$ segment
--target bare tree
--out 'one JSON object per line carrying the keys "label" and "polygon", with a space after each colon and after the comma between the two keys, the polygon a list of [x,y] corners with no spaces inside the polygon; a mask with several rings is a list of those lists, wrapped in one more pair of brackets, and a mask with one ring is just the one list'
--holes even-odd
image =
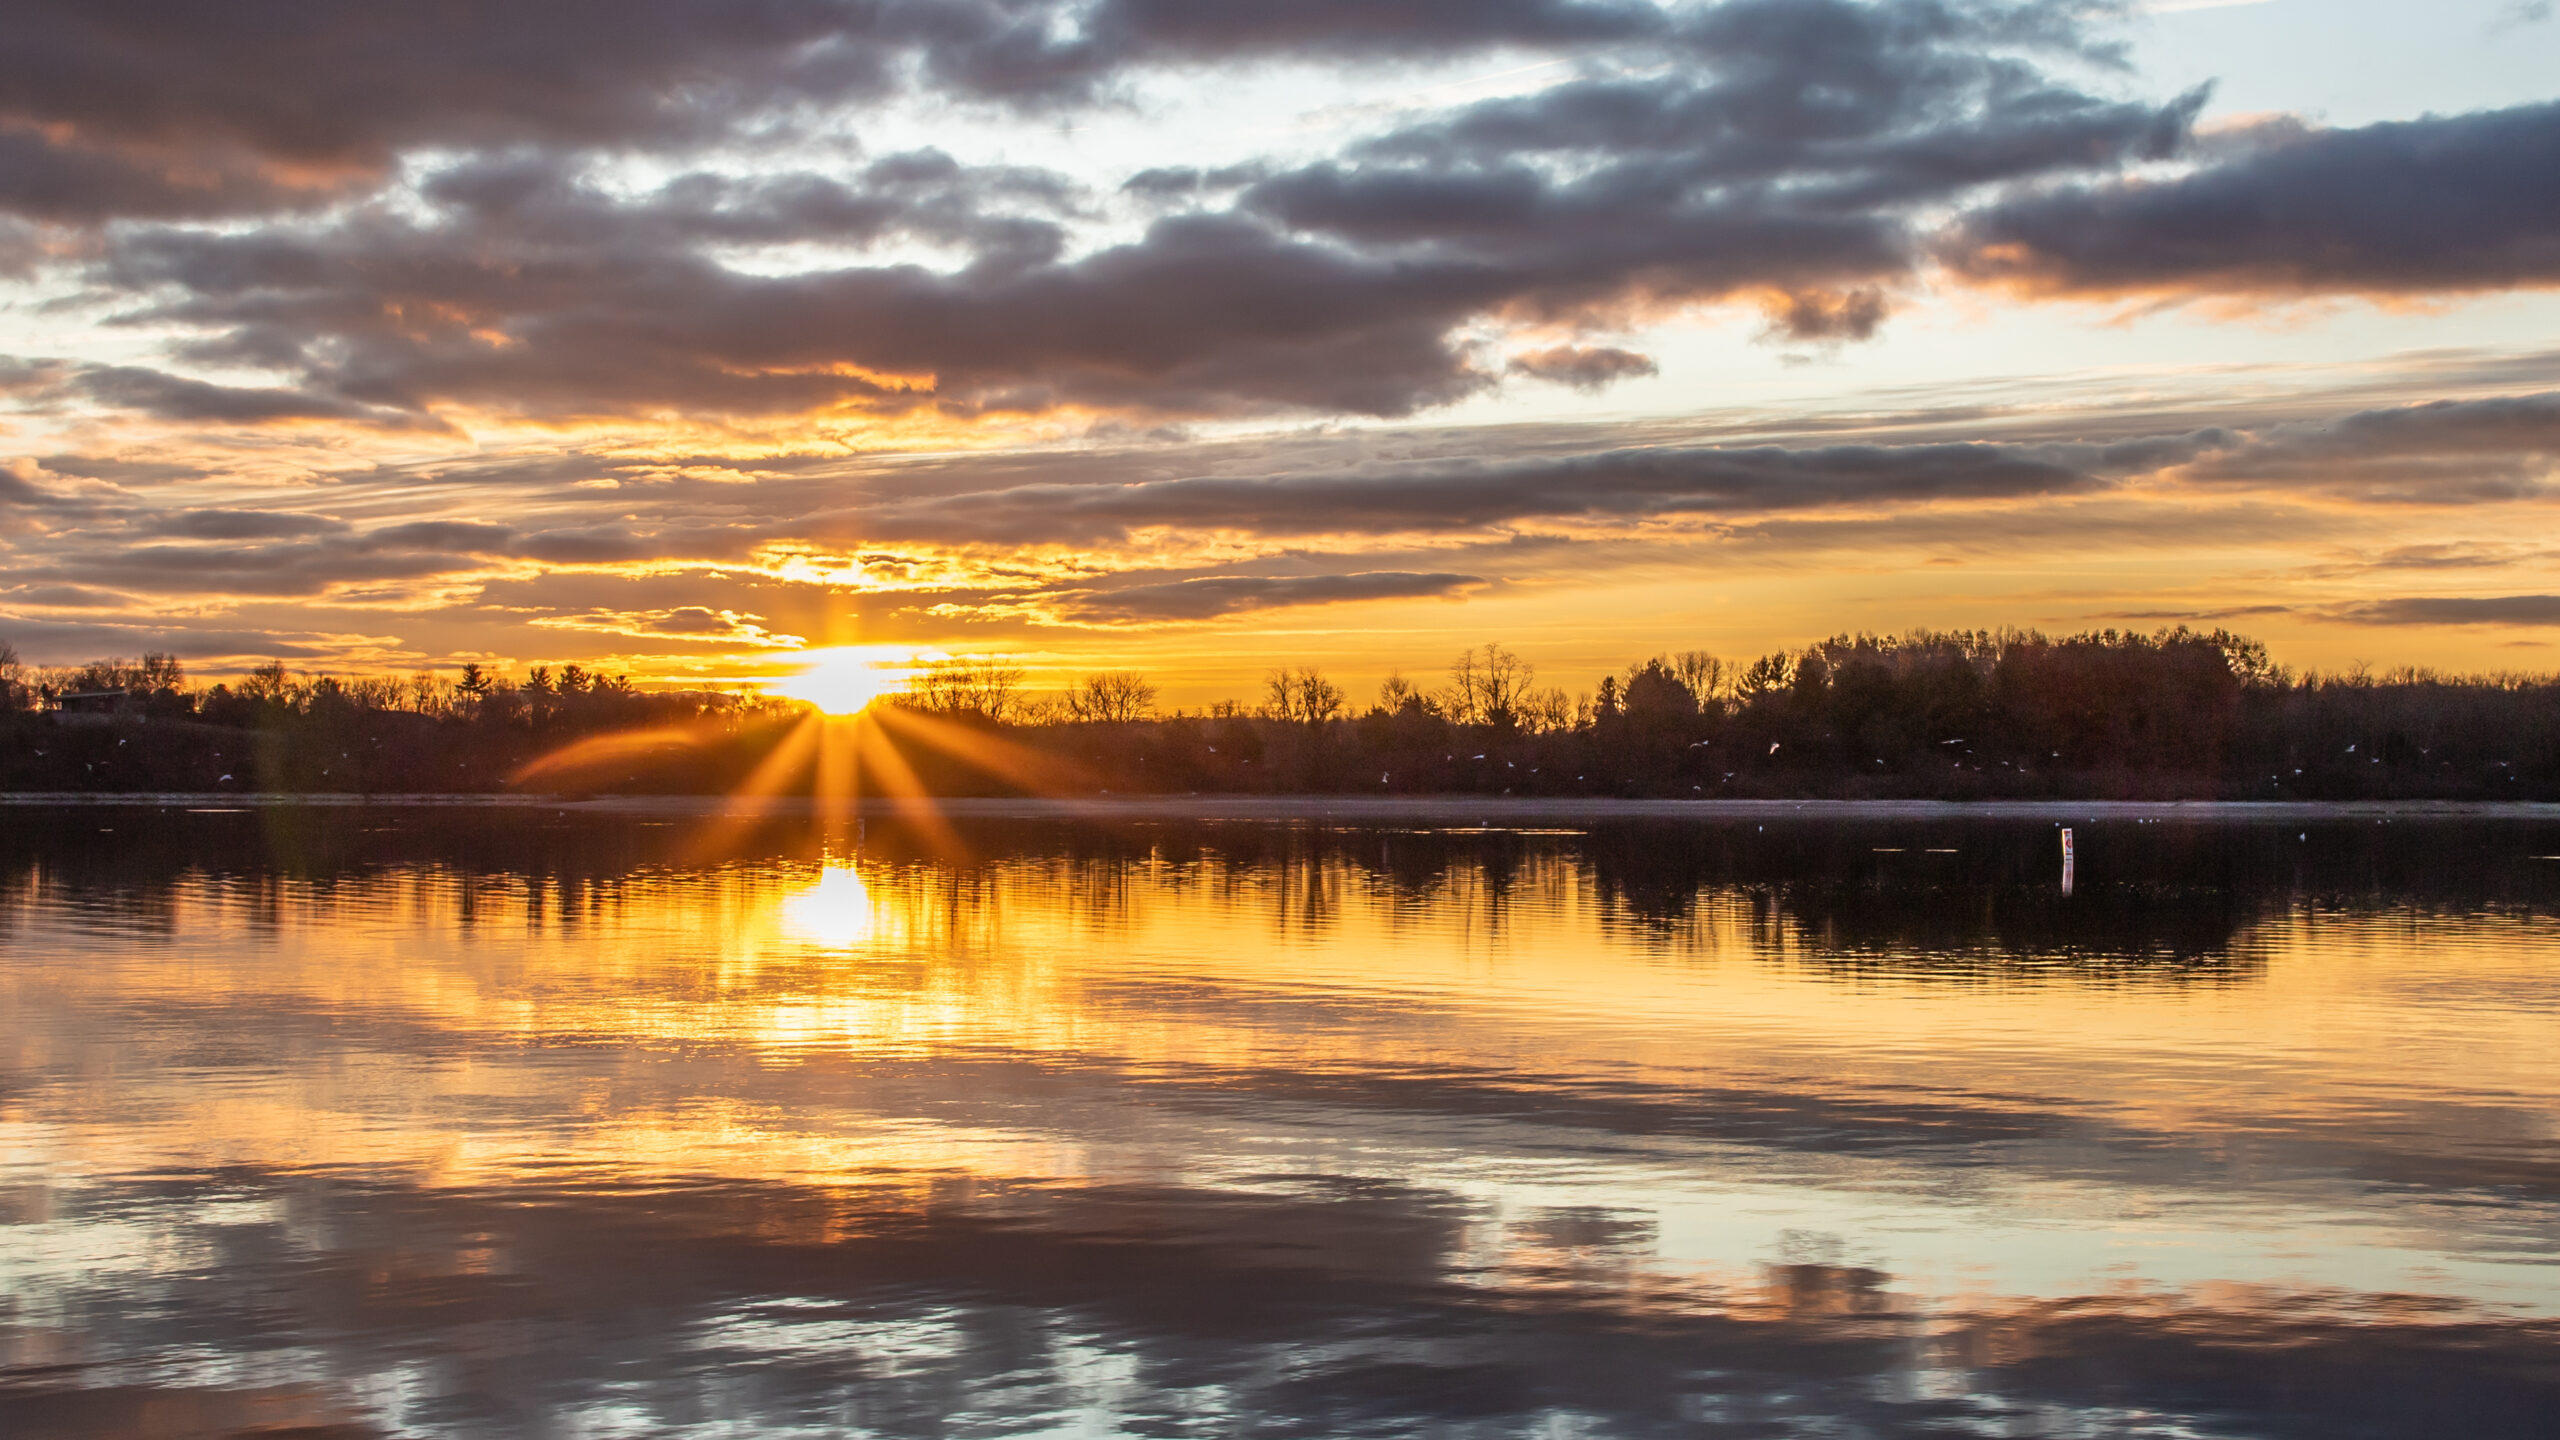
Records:
{"label": "bare tree", "polygon": [[1559,686],[1525,692],[1520,701],[1520,720],[1523,728],[1536,733],[1550,733],[1572,730],[1577,724],[1578,712],[1574,700]]}
{"label": "bare tree", "polygon": [[954,656],[931,662],[911,678],[905,699],[915,708],[946,713],[974,712],[1002,724],[1018,719],[1025,703],[1021,688],[1024,670],[995,656]]}
{"label": "bare tree", "polygon": [[1265,714],[1275,719],[1319,723],[1340,714],[1345,701],[1344,692],[1313,667],[1283,667],[1271,671],[1266,680]]}
{"label": "bare tree", "polygon": [[1703,709],[1727,698],[1735,679],[1735,667],[1704,650],[1686,650],[1673,657],[1675,672]]}
{"label": "bare tree", "polygon": [[153,693],[181,691],[184,687],[184,668],[177,656],[165,652],[146,652],[133,677],[134,687]]}
{"label": "bare tree", "polygon": [[1521,701],[1534,677],[1534,667],[1520,656],[1491,641],[1479,650],[1462,651],[1450,668],[1452,683],[1447,706],[1451,718],[1466,724],[1486,724],[1501,728],[1515,728],[1521,721]]}
{"label": "bare tree", "polygon": [[1106,671],[1087,676],[1065,696],[1068,717],[1076,721],[1124,723],[1142,720],[1152,713],[1159,689],[1137,671]]}
{"label": "bare tree", "polygon": [[407,707],[418,714],[441,716],[450,713],[453,687],[432,671],[420,670],[411,675],[406,687]]}
{"label": "bare tree", "polygon": [[1420,687],[1398,672],[1389,674],[1379,685],[1377,707],[1390,715],[1408,712],[1433,713],[1435,708],[1432,700]]}
{"label": "bare tree", "polygon": [[14,645],[6,641],[0,641],[0,713],[11,712],[31,707],[32,695],[27,684],[25,667]]}
{"label": "bare tree", "polygon": [[295,698],[295,689],[282,662],[273,661],[253,668],[237,687],[240,694],[253,701],[275,704],[291,704]]}

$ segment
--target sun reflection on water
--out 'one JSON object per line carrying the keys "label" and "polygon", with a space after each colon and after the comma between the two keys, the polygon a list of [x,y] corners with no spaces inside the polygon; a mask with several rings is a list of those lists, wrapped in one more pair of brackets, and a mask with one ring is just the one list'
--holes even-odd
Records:
{"label": "sun reflection on water", "polygon": [[779,910],[784,931],[793,938],[824,948],[852,949],[871,941],[877,928],[875,902],[859,871],[849,865],[828,865],[814,884],[784,899]]}

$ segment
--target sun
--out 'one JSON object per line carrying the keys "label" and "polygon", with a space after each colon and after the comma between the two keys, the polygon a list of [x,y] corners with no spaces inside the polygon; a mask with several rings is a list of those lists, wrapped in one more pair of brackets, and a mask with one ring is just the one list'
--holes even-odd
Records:
{"label": "sun", "polygon": [[911,656],[892,647],[856,646],[809,652],[806,665],[796,674],[768,684],[770,693],[806,702],[831,715],[857,714],[878,698],[899,688]]}

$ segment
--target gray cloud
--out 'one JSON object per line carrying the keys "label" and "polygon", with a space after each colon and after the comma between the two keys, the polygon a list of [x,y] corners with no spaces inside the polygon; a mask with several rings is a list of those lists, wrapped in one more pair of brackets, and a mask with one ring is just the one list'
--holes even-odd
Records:
{"label": "gray cloud", "polygon": [[1285,576],[1216,576],[1093,590],[1069,589],[1042,596],[1044,603],[1074,618],[1095,622],[1204,620],[1232,613],[1353,601],[1451,596],[1486,583],[1482,577],[1462,574],[1376,571],[1349,573]]}
{"label": "gray cloud", "polygon": [[2362,624],[2458,626],[2462,625],[2531,626],[2560,625],[2560,595],[2511,595],[2488,597],[2399,597],[2355,604],[2334,612],[2333,618]]}
{"label": "gray cloud", "polygon": [[[1075,33],[1136,55],[1215,53],[1264,44],[1395,54],[1524,36],[1573,43],[1642,34],[1683,60],[1656,78],[1573,80],[1536,96],[1473,105],[1376,137],[1353,154],[1251,179],[1148,172],[1129,183],[1156,201],[1233,194],[1217,208],[1176,208],[1133,239],[1075,255],[1068,228],[1090,202],[1057,176],[893,155],[847,175],[689,176],[639,197],[589,184],[571,147],[472,156],[424,179],[419,207],[367,205],[328,225],[228,230],[142,225],[113,233],[89,278],[102,293],[134,296],[126,321],[195,331],[181,358],[284,372],[304,407],[419,414],[470,406],[548,419],[684,412],[737,415],[940,406],[958,413],[1086,407],[1207,416],[1283,411],[1399,415],[1473,394],[1498,379],[1473,354],[1470,331],[1488,318],[1602,319],[1651,306],[1768,297],[1781,327],[1806,339],[1870,335],[1920,252],[1915,219],[1990,184],[2111,169],[2179,147],[2201,97],[2149,104],[2093,97],[2039,69],[2039,57],[2081,64],[2093,53],[2067,4],[2004,9],[1913,0],[1743,0],[1698,11],[1524,3],[1315,8],[1323,17],[1256,3],[1213,20],[1199,6],[1100,5]],[[862,247],[903,238],[957,250],[950,269],[871,263],[772,276],[723,265],[719,246],[804,241]],[[1061,34],[1042,6],[1012,12],[1027,34]]]}
{"label": "gray cloud", "polygon": [[1536,519],[1640,519],[1648,516],[1753,513],[1834,505],[2012,498],[2096,490],[2105,483],[2085,472],[2015,449],[1982,445],[1671,448],[1616,451],[1503,465],[1471,463],[1285,477],[1204,477],[1110,485],[1032,485],[877,508],[858,519],[877,538],[1006,543],[1108,543],[1154,528],[1226,530],[1277,536],[1470,528]]}
{"label": "gray cloud", "polygon": [[174,422],[234,426],[260,426],[293,421],[330,421],[386,430],[442,430],[450,428],[431,416],[291,388],[226,386],[145,367],[94,365],[62,360],[23,360],[0,356],[0,390],[32,409],[60,408],[73,403],[137,413]]}
{"label": "gray cloud", "polygon": [[1116,76],[1138,67],[1292,54],[1359,60],[1436,56],[1493,45],[1583,46],[1660,32],[1666,16],[1641,0],[1287,0],[1229,0],[1214,6],[1142,0],[560,0],[529,7],[486,0],[398,0],[352,8],[319,0],[267,0],[254,24],[229,10],[166,0],[21,0],[0,37],[0,208],[60,221],[255,213],[332,201],[381,183],[403,153],[424,149],[670,149],[786,131],[813,111],[876,100],[914,84],[966,98],[1021,105],[1075,104],[1105,97]]}
{"label": "gray cloud", "polygon": [[777,277],[734,273],[684,246],[632,252],[581,243],[489,244],[470,226],[423,229],[382,217],[317,238],[162,231],[121,241],[108,274],[133,292],[176,293],[132,317],[210,331],[193,358],[299,370],[306,393],[348,406],[411,410],[463,403],[553,417],[686,409],[698,413],[786,413],[837,405],[893,410],[936,401],[957,409],[1035,410],[1068,403],[1206,412],[1284,408],[1390,414],[1457,397],[1484,383],[1448,332],[1457,320],[1501,298],[1496,279],[1455,268],[1412,267],[1291,241],[1233,217],[1177,216],[1158,222],[1143,239],[1063,264],[990,264],[947,276],[907,265]]}
{"label": "gray cloud", "polygon": [[[2163,477],[2198,486],[2267,488],[2382,504],[2477,505],[2545,496],[2560,465],[2560,392],[2364,409],[2332,417],[2089,440],[2023,438],[2006,443],[1605,446],[1607,427],[1532,458],[1490,463],[1468,459],[1305,464],[1286,473],[1183,475],[1123,481],[1110,461],[1095,463],[1096,478],[971,489],[945,480],[936,493],[799,518],[802,529],[847,539],[998,544],[1116,544],[1147,530],[1222,531],[1270,537],[1464,531],[1539,521],[1629,522],[1677,516],[1729,519],[1823,509],[2105,494],[2134,478]],[[1481,449],[1510,448],[1488,436]]]}
{"label": "gray cloud", "polygon": [[0,467],[0,505],[11,505],[29,507],[49,506],[58,503],[59,498],[14,467]]}
{"label": "gray cloud", "polygon": [[[2560,391],[2474,400],[2448,400],[2357,411],[2337,418],[2270,425],[2249,433],[2205,431],[2183,439],[2196,452],[2181,473],[2192,480],[2316,488],[2372,500],[2426,503],[2488,502],[2549,494],[2555,470],[2560,470]],[[2161,463],[2181,463],[2171,451],[2162,451]]]}
{"label": "gray cloud", "polygon": [[1838,293],[1807,291],[1783,296],[1767,307],[1770,336],[1798,342],[1837,342],[1872,339],[1890,308],[1883,293],[1872,286]]}
{"label": "gray cloud", "polygon": [[2560,284],[2560,101],[2496,111],[2332,130],[2277,123],[2181,179],[2078,186],[2013,199],[1964,218],[1943,248],[1947,262],[1972,279],[2015,283],[2040,292],[2356,293],[2395,294]]}
{"label": "gray cloud", "polygon": [[1608,347],[1556,346],[1526,352],[1510,359],[1508,371],[1586,391],[1596,391],[1620,379],[1658,374],[1658,366],[1649,356],[1622,348]]}
{"label": "gray cloud", "polygon": [[130,604],[130,597],[112,592],[71,585],[36,585],[32,586],[14,586],[0,592],[0,603],[16,606],[34,606],[62,609],[114,609]]}
{"label": "gray cloud", "polygon": [[208,507],[180,511],[156,517],[147,528],[154,534],[179,538],[220,541],[287,538],[319,534],[346,533],[350,528],[345,522],[329,517],[287,512],[253,511]]}
{"label": "gray cloud", "polygon": [[327,637],[304,632],[250,629],[227,625],[197,627],[149,622],[26,616],[0,608],[0,634],[38,663],[72,663],[78,659],[110,654],[131,655],[145,651],[167,651],[188,660],[326,660],[340,657],[346,649],[345,637]]}

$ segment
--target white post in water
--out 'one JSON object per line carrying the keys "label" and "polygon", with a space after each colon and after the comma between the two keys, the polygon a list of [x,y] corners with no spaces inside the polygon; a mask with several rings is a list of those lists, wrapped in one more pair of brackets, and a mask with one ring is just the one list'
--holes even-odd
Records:
{"label": "white post in water", "polygon": [[2067,826],[2061,829],[2062,864],[2061,893],[2066,896],[2073,894],[2074,874],[2074,848],[2073,831]]}

